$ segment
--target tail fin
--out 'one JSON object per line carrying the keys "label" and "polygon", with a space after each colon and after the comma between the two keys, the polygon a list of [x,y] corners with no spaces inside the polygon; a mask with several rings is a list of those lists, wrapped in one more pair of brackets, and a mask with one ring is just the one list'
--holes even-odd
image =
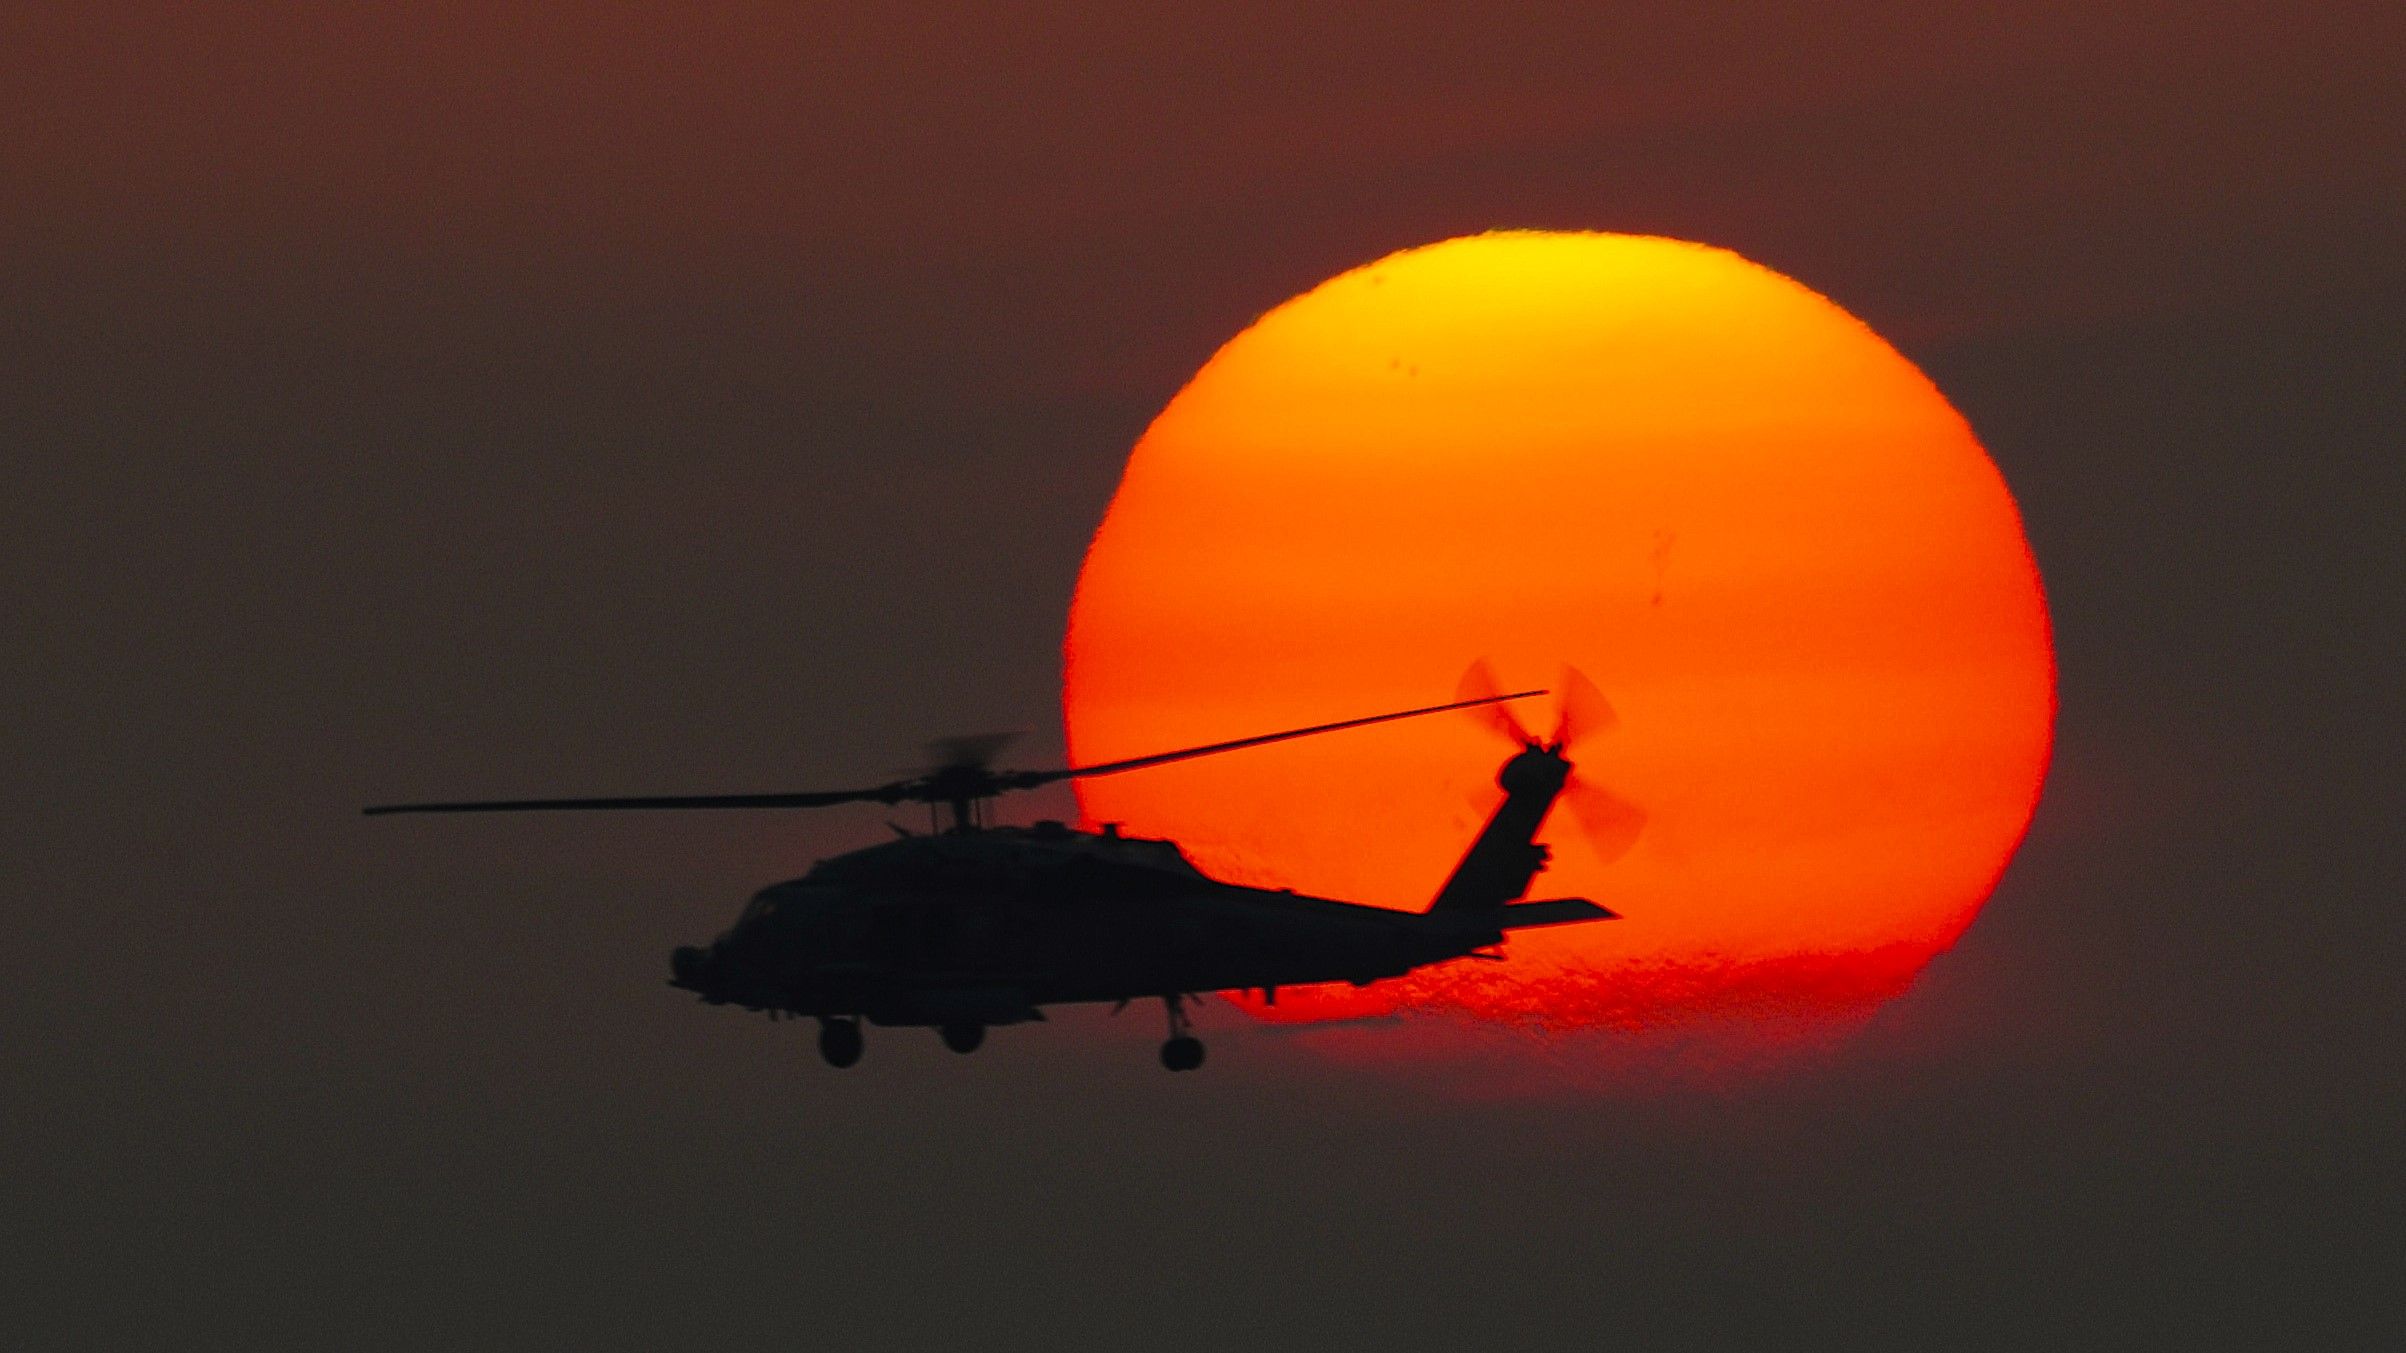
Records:
{"label": "tail fin", "polygon": [[1534,839],[1547,813],[1568,779],[1572,764],[1561,755],[1559,747],[1531,744],[1504,764],[1497,781],[1507,795],[1432,902],[1430,912],[1498,909],[1525,894],[1532,879],[1545,867],[1549,852]]}

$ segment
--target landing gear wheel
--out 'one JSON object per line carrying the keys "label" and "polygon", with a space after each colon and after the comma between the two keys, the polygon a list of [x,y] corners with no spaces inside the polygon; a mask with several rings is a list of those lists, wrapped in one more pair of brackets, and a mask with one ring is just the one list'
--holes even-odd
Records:
{"label": "landing gear wheel", "polygon": [[1189,1018],[1185,1008],[1185,995],[1169,992],[1162,997],[1167,1018],[1169,1038],[1162,1046],[1160,1056],[1163,1067],[1173,1072],[1193,1070],[1201,1066],[1204,1059],[1204,1047],[1200,1040],[1191,1035]]}
{"label": "landing gear wheel", "polygon": [[985,1026],[980,1023],[954,1023],[941,1026],[939,1032],[944,1045],[955,1053],[966,1054],[973,1052],[981,1046],[985,1036]]}
{"label": "landing gear wheel", "polygon": [[862,1032],[858,1021],[853,1019],[822,1019],[819,1037],[819,1049],[824,1060],[832,1067],[847,1068],[857,1063],[862,1055],[864,1044]]}

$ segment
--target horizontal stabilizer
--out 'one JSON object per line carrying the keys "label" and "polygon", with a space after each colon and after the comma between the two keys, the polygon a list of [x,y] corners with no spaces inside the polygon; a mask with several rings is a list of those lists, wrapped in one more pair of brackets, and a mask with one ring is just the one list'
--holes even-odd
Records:
{"label": "horizontal stabilizer", "polygon": [[1513,929],[1601,920],[1618,919],[1617,914],[1589,900],[1570,898],[1508,904],[1501,909],[1500,928]]}

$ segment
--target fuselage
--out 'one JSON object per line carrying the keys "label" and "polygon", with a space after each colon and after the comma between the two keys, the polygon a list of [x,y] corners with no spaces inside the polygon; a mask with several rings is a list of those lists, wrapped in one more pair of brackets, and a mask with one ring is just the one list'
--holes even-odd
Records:
{"label": "fuselage", "polygon": [[1043,824],[903,838],[825,861],[802,878],[764,888],[711,948],[679,950],[674,981],[714,1002],[820,1017],[862,1016],[878,1024],[1001,1024],[1039,1017],[1043,1005],[1342,981],[1363,984],[1478,951],[1503,939],[1495,917],[1484,913],[1412,913],[1224,882],[1203,875],[1171,843]]}

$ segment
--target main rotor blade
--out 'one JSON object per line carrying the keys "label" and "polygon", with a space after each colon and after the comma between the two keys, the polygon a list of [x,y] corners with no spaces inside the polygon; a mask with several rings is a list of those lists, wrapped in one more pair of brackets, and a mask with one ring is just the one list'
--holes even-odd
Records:
{"label": "main rotor blade", "polygon": [[1303,737],[1547,694],[1543,689],[1491,696],[1277,732],[1094,765],[1053,770],[1006,772],[996,778],[1011,788],[1026,788],[1073,778],[1112,774]]}
{"label": "main rotor blade", "polygon": [[901,783],[862,790],[693,796],[661,796],[421,803],[371,806],[362,810],[365,815],[518,811],[664,809],[804,808],[861,801],[898,802],[905,796],[907,785]]}
{"label": "main rotor blade", "polygon": [[806,808],[867,801],[893,804],[905,801],[941,802],[983,797],[1079,777],[1109,774],[1313,735],[1546,694],[1543,690],[1531,690],[1329,723],[1090,766],[1037,771],[988,772],[974,764],[938,768],[929,775],[857,790],[696,796],[660,796],[444,802],[370,806],[362,811],[367,815],[525,811]]}

